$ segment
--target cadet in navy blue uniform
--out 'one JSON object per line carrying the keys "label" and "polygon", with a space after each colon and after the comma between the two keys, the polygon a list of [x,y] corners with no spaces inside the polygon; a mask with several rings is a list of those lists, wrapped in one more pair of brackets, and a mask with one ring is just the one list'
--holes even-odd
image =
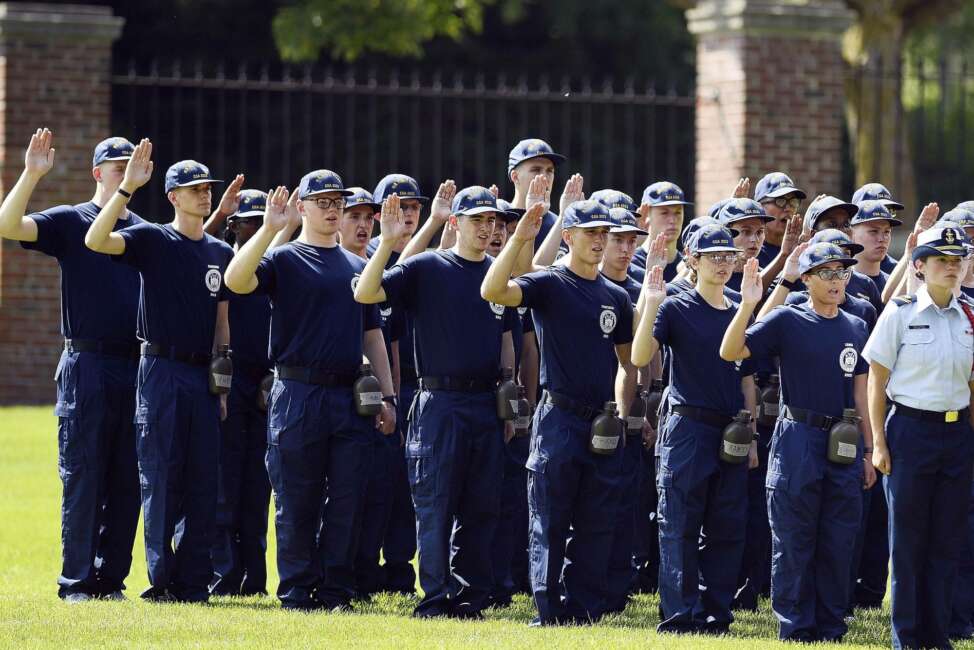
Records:
{"label": "cadet in navy blue uniform", "polygon": [[766,224],[774,219],[765,212],[763,206],[757,202],[746,198],[738,198],[729,201],[721,207],[717,220],[724,226],[733,228],[738,233],[734,238],[734,245],[743,252],[737,262],[732,274],[726,283],[727,288],[740,292],[743,266],[747,260],[756,259],[762,248],[765,236]]}
{"label": "cadet in navy blue uniform", "polygon": [[[898,213],[904,209],[904,205],[892,199],[891,193],[884,185],[875,182],[871,182],[863,185],[854,192],[851,202],[857,206],[862,202],[868,200],[879,200],[887,209],[893,218],[897,218]],[[888,275],[892,273],[897,264],[897,260],[886,253],[880,265],[881,270]]]}
{"label": "cadet in navy blue uniform", "polygon": [[[265,465],[267,419],[266,410],[259,405],[261,383],[271,371],[268,350],[271,309],[268,296],[259,294],[241,295],[230,293],[229,298],[230,343],[233,359],[233,374],[227,407],[227,416],[221,426],[221,444],[216,538],[212,551],[213,577],[210,587],[211,595],[246,595],[266,594],[266,560],[268,511],[271,488]],[[232,182],[228,187],[239,207],[225,220],[237,253],[261,227],[268,194],[258,190],[236,191]]]}
{"label": "cadet in navy blue uniform", "polygon": [[176,215],[171,225],[141,223],[117,232],[111,232],[132,193],[148,181],[152,172],[151,143],[144,138],[132,153],[122,183],[91,224],[84,243],[93,250],[115,256],[118,261],[136,268],[142,277],[137,333],[143,345],[137,385],[136,423],[147,563],[151,587],[142,594],[143,599],[206,602],[212,573],[210,555],[215,531],[220,418],[225,415],[226,401],[209,393],[208,366],[218,346],[229,344],[228,307],[222,275],[233,253],[228,245],[203,232],[203,221],[210,213],[212,177],[204,164],[184,160],[166,170],[165,188]]}
{"label": "cadet in navy blue uniform", "polygon": [[[394,461],[389,479],[391,483],[391,498],[389,519],[382,543],[382,581],[383,590],[411,595],[415,593],[416,574],[412,562],[417,552],[416,519],[407,472],[404,440],[407,414],[418,386],[411,318],[403,309],[386,303],[379,307],[383,310],[392,309],[395,322],[400,329],[399,341],[392,346],[394,374],[398,399],[398,421],[400,443],[397,449],[398,459]],[[416,232],[423,207],[431,202],[429,197],[424,196],[417,182],[411,177],[397,173],[388,175],[381,179],[373,191],[372,200],[379,205],[395,192],[399,197],[404,218],[401,238],[393,246],[385,268],[394,265]],[[367,254],[370,258],[379,245],[380,236],[375,236],[369,243]],[[387,444],[395,443],[394,437],[386,440]]]}
{"label": "cadet in navy blue uniform", "polygon": [[865,200],[858,203],[858,210],[851,220],[852,240],[863,247],[863,251],[855,257],[858,261],[857,270],[872,279],[881,294],[890,275],[882,270],[881,266],[886,257],[892,237],[891,230],[903,223],[891,214],[883,200]]}
{"label": "cadet in navy blue uniform", "polygon": [[[623,611],[627,604],[629,596],[635,589],[637,575],[634,563],[635,538],[638,522],[640,487],[642,471],[644,444],[651,446],[655,441],[655,434],[645,417],[631,418],[626,420],[626,437],[624,446],[612,547],[607,578],[608,584],[607,611]],[[636,226],[636,219],[631,210],[622,207],[614,207],[609,209],[612,225],[610,229],[600,270],[607,279],[626,290],[634,309],[639,299],[641,285],[629,276],[628,272],[633,254],[637,248],[637,238],[647,236],[648,232]],[[648,385],[648,373],[642,383]],[[638,395],[634,395],[634,400],[643,398]],[[635,383],[637,377],[631,377]]]}
{"label": "cadet in navy blue uniform", "polygon": [[666,245],[666,263],[664,269],[664,279],[668,282],[676,277],[679,264],[682,260],[678,247],[683,226],[685,205],[691,207],[692,203],[685,201],[684,191],[674,183],[667,181],[659,181],[648,186],[644,189],[639,210],[643,225],[650,234],[634,255],[631,274],[639,282],[643,281],[646,271],[647,256],[651,245],[658,235],[663,234]]}
{"label": "cadet in navy blue uniform", "polygon": [[541,382],[546,391],[535,414],[529,461],[530,560],[532,588],[539,616],[532,624],[547,625],[599,619],[606,612],[607,575],[622,458],[619,447],[609,454],[595,454],[589,450],[591,421],[613,397],[613,376],[618,358],[621,376],[616,379],[615,399],[624,418],[632,397],[623,388],[636,372],[629,359],[633,328],[633,309],[629,295],[598,272],[610,226],[608,209],[594,201],[581,201],[570,204],[562,216],[563,238],[570,248],[563,264],[510,279],[521,249],[535,239],[544,209],[543,202],[533,203],[517,226],[514,236],[488,273],[481,290],[483,298],[499,304],[531,307],[541,349]]}
{"label": "cadet in navy blue uniform", "polygon": [[[548,195],[553,186],[557,167],[566,161],[566,157],[555,152],[546,141],[535,138],[528,138],[517,143],[509,153],[507,172],[508,178],[514,186],[514,196],[510,203],[512,209],[525,210],[531,182],[539,175],[545,178]],[[534,249],[538,251],[555,223],[557,217],[549,211],[544,215],[542,226],[534,242]]]}
{"label": "cadet in navy blue uniform", "polygon": [[[757,322],[748,328],[748,322],[764,292],[757,275],[757,260],[748,261],[742,286],[742,304],[723,337],[720,353],[727,360],[778,356],[780,366],[782,402],[771,448],[767,477],[768,506],[772,535],[772,608],[779,622],[779,639],[807,641],[840,641],[848,629],[844,620],[849,598],[850,566],[861,513],[862,487],[869,488],[876,478],[871,465],[871,436],[865,396],[866,362],[859,356],[868,335],[864,322],[839,310],[850,265],[856,264],[839,247],[826,243],[797,247],[783,270],[786,283],[801,277],[809,290],[810,301],[802,305],[780,305],[788,291],[786,284],[776,288],[766,302]],[[839,448],[849,460],[848,465],[828,460],[829,431],[847,409],[855,408],[862,418],[861,429],[864,444],[858,442],[850,457],[848,448]]]}
{"label": "cadet in navy blue uniform", "polygon": [[[962,259],[967,254],[965,234],[958,228],[936,226],[920,234],[912,256],[913,272],[920,274],[925,284],[913,295],[894,299],[881,316],[863,354],[869,363],[869,409],[875,425],[874,465],[885,475],[883,481],[889,507],[893,648],[935,647],[949,648],[950,595],[961,548],[971,490],[974,443],[970,411],[974,355],[974,305],[967,298],[954,296]],[[893,404],[887,416],[887,397]]]}
{"label": "cadet in navy blue uniform", "polygon": [[411,406],[406,447],[410,483],[417,517],[420,582],[425,595],[414,611],[416,617],[449,616],[478,619],[488,602],[493,580],[490,562],[490,546],[499,513],[503,465],[504,424],[498,418],[494,393],[501,368],[515,366],[510,316],[502,306],[488,303],[479,297],[479,286],[492,261],[485,253],[499,212],[495,197],[485,188],[473,186],[456,194],[449,223],[458,233],[456,246],[450,250],[421,252],[382,272],[403,225],[395,193],[383,203],[381,243],[364,270],[355,292],[356,299],[368,305],[387,300],[408,310],[414,326],[415,349],[421,389]]}
{"label": "cadet in navy blue uniform", "polygon": [[[353,300],[353,290],[366,261],[338,246],[337,239],[346,191],[337,173],[317,169],[300,179],[298,209],[304,221],[299,239],[263,254],[276,233],[286,225],[287,190],[279,186],[269,197],[263,225],[234,259],[226,274],[229,289],[244,295],[258,290],[271,299],[270,357],[276,368],[269,408],[266,463],[276,500],[276,528],[280,584],[276,593],[286,609],[347,609],[355,594],[354,567],[366,481],[371,468],[371,427],[378,426],[390,433],[395,425],[393,388],[377,308],[364,308]],[[380,415],[373,420],[357,414],[352,389],[363,354],[369,359],[384,396]]]}
{"label": "cadet in navy blue uniform", "polygon": [[[56,258],[61,270],[61,330],[66,340],[57,371],[58,461],[63,488],[62,511],[62,567],[58,581],[60,597],[69,602],[80,602],[96,596],[123,599],[124,580],[129,572],[139,510],[137,466],[133,420],[135,376],[138,354],[135,332],[139,282],[138,273],[84,247],[84,236],[98,212],[118,188],[134,146],[123,138],[110,138],[96,145],[92,162],[92,175],[97,185],[91,201],[73,206],[60,206],[25,216],[32,191],[54,164],[53,134],[47,129],[38,129],[32,137],[25,156],[25,169],[0,206],[0,237],[20,241],[23,248],[37,251]],[[126,211],[114,227],[119,229],[143,222],[136,214]]]}
{"label": "cadet in navy blue uniform", "polygon": [[762,177],[755,186],[754,200],[762,205],[772,220],[766,224],[765,240],[758,256],[759,265],[762,269],[771,266],[780,253],[789,220],[799,213],[802,201],[808,196],[804,191],[796,187],[791,178],[782,172],[771,172]]}
{"label": "cadet in navy blue uniform", "polygon": [[[670,378],[668,393],[670,413],[657,442],[659,503],[661,620],[659,632],[725,633],[733,620],[730,607],[735,591],[744,544],[748,467],[758,466],[756,441],[751,443],[747,463],[734,464],[720,461],[723,429],[746,404],[754,413],[754,386],[750,362],[727,362],[718,355],[719,340],[738,307],[723,295],[724,284],[730,278],[741,251],[734,246],[732,233],[721,225],[708,225],[696,232],[688,247],[692,255],[687,261],[696,271],[696,288],[667,298],[660,267],[651,272],[645,285],[645,304],[633,348],[633,361],[637,366],[646,363],[662,345],[669,348]],[[698,554],[698,537],[703,540]]]}

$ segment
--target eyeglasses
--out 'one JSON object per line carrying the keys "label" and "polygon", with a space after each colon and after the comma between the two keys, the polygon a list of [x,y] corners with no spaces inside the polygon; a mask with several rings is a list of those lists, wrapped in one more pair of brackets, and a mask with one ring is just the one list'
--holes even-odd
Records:
{"label": "eyeglasses", "polygon": [[334,199],[326,198],[309,198],[303,200],[306,201],[314,202],[319,209],[323,210],[327,210],[332,208],[343,209],[346,203],[344,198],[338,198]]}
{"label": "eyeglasses", "polygon": [[848,280],[853,272],[849,269],[821,269],[813,272],[812,274],[825,281],[832,281],[837,279],[842,280]]}
{"label": "eyeglasses", "polygon": [[736,263],[740,258],[740,253],[717,253],[715,254],[698,254],[698,257],[707,259],[716,265],[729,264]]}
{"label": "eyeglasses", "polygon": [[789,209],[793,212],[797,211],[801,205],[801,200],[797,197],[792,197],[788,198],[784,197],[781,197],[766,201],[762,203],[773,203],[780,209]]}

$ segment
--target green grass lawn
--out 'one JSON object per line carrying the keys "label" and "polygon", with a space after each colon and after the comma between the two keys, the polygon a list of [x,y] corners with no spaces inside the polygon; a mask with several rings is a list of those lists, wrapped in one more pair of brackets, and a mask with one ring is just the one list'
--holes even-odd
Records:
{"label": "green grass lawn", "polygon": [[[0,408],[0,647],[126,647],[240,646],[273,648],[314,646],[425,647],[611,647],[724,648],[784,646],[776,641],[776,624],[766,602],[759,613],[740,615],[728,638],[657,636],[657,598],[638,596],[623,615],[616,615],[593,627],[530,629],[525,625],[534,615],[529,599],[521,596],[512,608],[490,612],[484,622],[420,621],[409,617],[413,602],[401,597],[382,596],[369,604],[357,604],[355,614],[306,614],[281,611],[275,598],[214,599],[209,606],[145,604],[136,597],[147,584],[140,529],[134,552],[134,565],[127,585],[128,603],[97,602],[68,606],[56,597],[56,579],[60,566],[59,529],[60,485],[57,472],[56,423],[50,408]],[[887,610],[882,612],[860,612],[845,640],[852,646],[888,647],[890,640]],[[270,590],[276,588],[276,571],[272,560],[268,566]],[[272,531],[268,558],[275,557]],[[974,648],[974,643],[957,646]]]}

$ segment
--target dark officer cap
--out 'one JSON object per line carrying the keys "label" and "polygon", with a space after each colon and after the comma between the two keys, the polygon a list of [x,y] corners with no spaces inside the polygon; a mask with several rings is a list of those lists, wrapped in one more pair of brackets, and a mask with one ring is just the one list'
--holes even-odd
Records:
{"label": "dark officer cap", "polygon": [[129,160],[134,152],[134,145],[126,139],[121,137],[111,137],[102,141],[95,147],[93,157],[92,167],[95,167],[104,162],[108,161]]}
{"label": "dark officer cap", "polygon": [[166,173],[165,180],[165,192],[167,193],[177,188],[197,185],[205,183],[222,183],[222,180],[213,179],[210,174],[210,170],[205,165],[193,160],[185,160],[176,163],[169,167]]}
{"label": "dark officer cap", "polygon": [[415,199],[426,205],[430,199],[422,194],[417,181],[413,178],[404,174],[394,173],[385,176],[379,182],[373,192],[373,200],[380,203],[390,196],[394,193],[398,195],[400,199]]}
{"label": "dark officer cap", "polygon": [[941,222],[948,221],[954,222],[963,228],[970,227],[974,227],[974,211],[960,207],[956,207],[940,216],[937,225],[941,225]]}
{"label": "dark officer cap", "polygon": [[324,169],[320,169],[308,173],[303,176],[300,182],[298,191],[300,199],[305,199],[314,195],[329,192],[338,192],[341,196],[346,197],[351,196],[352,192],[344,188],[343,182],[340,176],[336,173],[330,170]]}
{"label": "dark officer cap", "polygon": [[572,202],[565,210],[562,216],[562,230],[573,228],[587,228],[610,227],[615,226],[610,219],[609,209],[597,201],[589,200]]}
{"label": "dark officer cap", "polygon": [[968,239],[962,228],[947,226],[938,223],[919,234],[917,240],[917,245],[912,254],[913,261],[931,256],[963,256],[967,254]]}
{"label": "dark officer cap", "polygon": [[865,184],[856,190],[852,198],[852,203],[857,204],[867,200],[877,200],[882,202],[888,209],[899,210],[903,210],[905,206],[893,200],[890,191],[883,185],[879,183],[871,182]]}
{"label": "dark officer cap", "polygon": [[502,211],[497,207],[496,197],[486,188],[482,186],[471,186],[461,190],[455,195],[452,203],[451,212],[456,215],[471,216],[486,213],[498,213]]}
{"label": "dark officer cap", "polygon": [[345,209],[361,206],[369,206],[376,212],[381,211],[381,204],[373,200],[372,194],[363,188],[359,187],[350,187],[346,189],[352,193],[346,198]]}
{"label": "dark officer cap", "polygon": [[767,174],[759,180],[755,188],[754,200],[760,202],[765,199],[773,199],[782,197],[791,194],[795,194],[802,199],[806,199],[806,193],[800,189],[796,187],[791,178],[782,172],[772,172]]}
{"label": "dark officer cap", "polygon": [[902,224],[902,221],[892,216],[887,207],[882,200],[865,200],[858,204],[858,209],[851,221],[851,225],[854,226],[867,222],[884,220],[889,222],[891,226],[898,226]]}
{"label": "dark officer cap", "polygon": [[[803,226],[806,230],[814,230],[816,221],[829,210],[836,208],[845,211],[850,218],[854,217],[858,209],[856,205],[845,202],[834,196],[826,195],[821,198],[814,200],[809,206],[805,214]],[[887,217],[891,217],[887,211]]]}
{"label": "dark officer cap", "polygon": [[730,229],[718,223],[704,225],[692,234],[688,242],[688,248],[691,253],[724,252],[742,252],[733,244],[734,234]]}
{"label": "dark officer cap", "polygon": [[655,207],[675,205],[681,205],[688,206],[693,204],[685,200],[685,195],[682,189],[674,183],[667,181],[660,181],[647,186],[644,190],[642,195],[641,202],[650,206]]}
{"label": "dark officer cap", "polygon": [[645,236],[648,232],[638,227],[636,220],[631,211],[621,207],[609,207],[609,217],[613,225],[610,229],[610,233],[622,234],[627,233],[634,233]]}
{"label": "dark officer cap", "polygon": [[268,196],[265,192],[253,189],[245,189],[238,192],[239,201],[238,208],[236,212],[227,218],[228,222],[244,218],[263,217],[266,207]]}
{"label": "dark officer cap", "polygon": [[762,205],[755,200],[744,198],[735,198],[727,201],[720,210],[717,219],[721,224],[727,226],[740,221],[757,218],[766,223],[775,219],[768,215]]}
{"label": "dark officer cap", "polygon": [[628,211],[634,215],[637,213],[638,207],[629,195],[617,190],[611,189],[602,189],[591,194],[589,199],[597,201],[609,208],[622,208]]}
{"label": "dark officer cap", "polygon": [[546,142],[542,140],[534,138],[530,138],[519,141],[509,153],[508,168],[508,175],[519,164],[526,160],[537,157],[543,157],[551,160],[554,165],[557,166],[566,160],[565,156],[555,153],[550,145]]}
{"label": "dark officer cap", "polygon": [[513,207],[508,201],[498,198],[496,202],[499,211],[504,221],[508,223],[513,221],[517,221],[524,214],[525,210],[520,210]]}
{"label": "dark officer cap", "polygon": [[812,244],[801,254],[799,260],[799,273],[804,274],[809,272],[822,265],[833,262],[841,262],[845,269],[858,263],[855,259],[846,255],[842,248],[834,244],[823,242]]}

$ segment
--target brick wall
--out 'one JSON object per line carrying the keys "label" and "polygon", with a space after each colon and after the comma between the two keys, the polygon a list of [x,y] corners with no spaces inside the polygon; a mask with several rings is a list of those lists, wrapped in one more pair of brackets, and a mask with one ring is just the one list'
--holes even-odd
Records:
{"label": "brick wall", "polygon": [[[110,134],[110,81],[111,43],[121,30],[121,19],[113,16],[107,7],[29,3],[0,3],[0,192],[7,193],[22,171],[25,146],[36,127],[47,126],[54,132],[56,153],[55,167],[42,181],[28,206],[31,211],[59,204],[80,202],[90,199],[95,187],[90,173],[92,146]],[[55,394],[52,378],[60,350],[59,269],[55,259],[23,250],[16,242],[3,241],[0,247],[0,404],[52,402]]]}
{"label": "brick wall", "polygon": [[851,17],[843,2],[787,0],[700,1],[688,13],[689,28],[697,35],[696,190],[697,213],[703,213],[711,203],[728,196],[741,176],[750,176],[753,184],[768,171],[784,171],[811,195],[840,192],[844,88],[840,38]]}

